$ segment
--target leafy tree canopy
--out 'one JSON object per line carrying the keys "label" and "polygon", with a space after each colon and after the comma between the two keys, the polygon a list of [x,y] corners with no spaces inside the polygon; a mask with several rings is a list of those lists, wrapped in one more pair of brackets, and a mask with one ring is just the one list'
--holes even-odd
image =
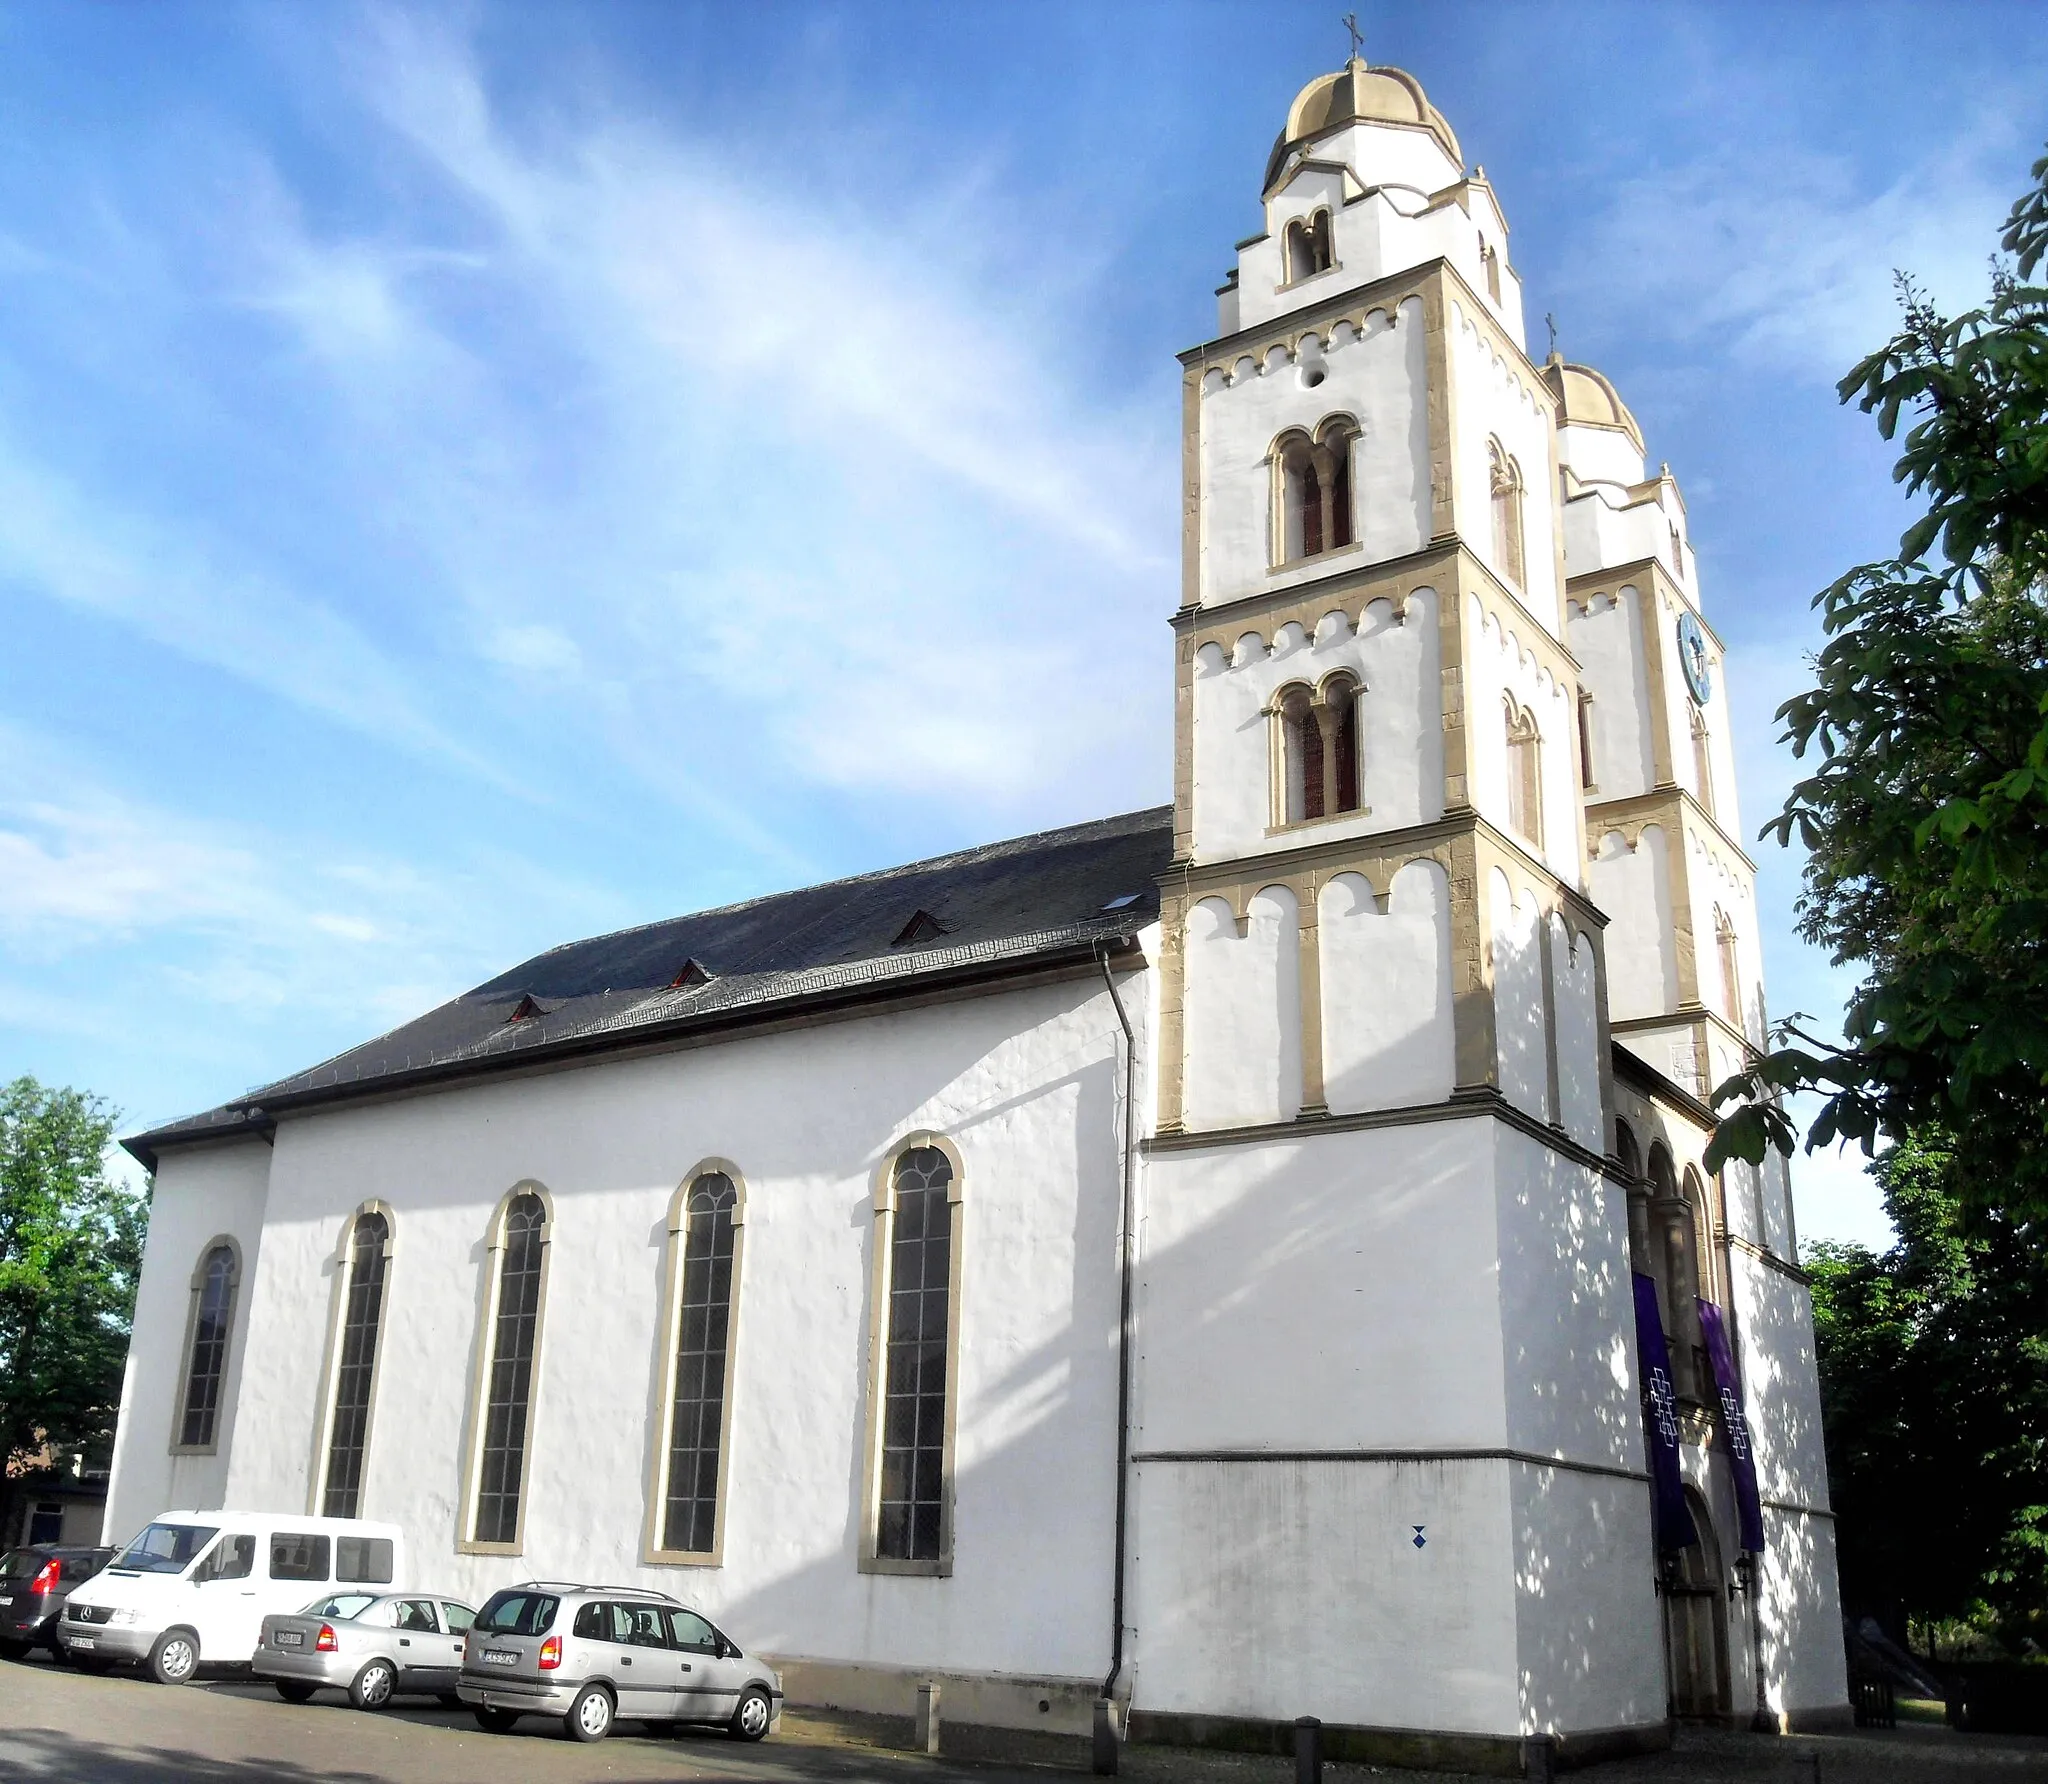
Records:
{"label": "leafy tree canopy", "polygon": [[1951,1137],[1926,1129],[1880,1154],[1874,1169],[1899,1238],[1881,1257],[1860,1246],[1821,1242],[1808,1249],[1825,1432],[1845,1606],[1857,1613],[1878,1615],[1903,1637],[1906,1623],[1959,1619],[1989,1624],[2015,1649],[2024,1636],[2048,1644],[2048,1265],[2023,1223],[1997,1208],[1979,1207],[1966,1220]]}
{"label": "leafy tree canopy", "polygon": [[70,1089],[47,1089],[30,1076],[0,1088],[0,1453],[10,1474],[38,1458],[47,1447],[88,1449],[105,1445],[117,1414],[147,1216],[147,1202],[108,1177],[104,1163],[116,1116],[98,1099]]}
{"label": "leafy tree canopy", "polygon": [[1815,663],[1816,686],[1780,708],[1787,742],[1814,766],[1763,834],[1807,848],[1799,927],[1808,939],[1865,973],[1845,1012],[1842,1047],[1815,1038],[1796,1018],[1778,1028],[1771,1051],[1715,1091],[1716,1106],[1733,1104],[1714,1136],[1707,1165],[1793,1148],[1794,1129],[1776,1100],[1784,1091],[1815,1090],[1825,1098],[1806,1142],[1900,1140],[1925,1123],[1949,1131],[1967,1196],[2048,1215],[2048,595],[2048,289],[2028,283],[2048,253],[2048,156],[2009,217],[1987,307],[1948,320],[1905,281],[1901,331],[1842,380],[1840,394],[1873,415],[1888,440],[1909,417],[1895,478],[1927,504],[1892,560],[1856,567],[1816,598],[1827,640]]}

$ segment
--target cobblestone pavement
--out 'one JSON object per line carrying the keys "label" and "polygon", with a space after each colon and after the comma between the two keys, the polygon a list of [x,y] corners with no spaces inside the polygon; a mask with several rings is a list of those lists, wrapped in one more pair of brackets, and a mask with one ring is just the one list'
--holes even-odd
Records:
{"label": "cobblestone pavement", "polygon": [[[711,1731],[656,1736],[624,1723],[618,1736],[592,1747],[569,1742],[554,1726],[532,1720],[507,1737],[481,1734],[466,1712],[405,1706],[374,1717],[352,1711],[335,1695],[306,1706],[285,1705],[264,1685],[222,1681],[176,1690],[118,1674],[94,1679],[39,1660],[0,1667],[0,1778],[44,1780],[49,1784],[141,1784],[183,1779],[202,1784],[261,1784],[318,1779],[343,1784],[595,1784],[666,1784],[672,1780],[758,1780],[765,1784],[1045,1784],[1073,1768],[1031,1762],[1048,1756],[1043,1745],[1004,1764],[928,1759],[877,1745],[876,1727],[792,1713],[780,1734],[758,1746],[740,1746]],[[1907,1727],[1895,1732],[1785,1739],[1685,1730],[1673,1752],[1603,1765],[1586,1774],[1588,1784],[1879,1784],[2048,1784],[2048,1739],[1958,1736],[1938,1727]],[[1146,1784],[1293,1784],[1293,1762],[1132,1746],[1124,1754],[1123,1775]],[[1328,1784],[1352,1784],[1371,1775],[1428,1784],[1461,1784],[1448,1776],[1329,1765]]]}

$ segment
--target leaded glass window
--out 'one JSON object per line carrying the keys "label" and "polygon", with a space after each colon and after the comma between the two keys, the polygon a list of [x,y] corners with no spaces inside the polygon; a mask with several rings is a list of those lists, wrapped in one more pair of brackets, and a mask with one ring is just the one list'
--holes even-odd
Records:
{"label": "leaded glass window", "polygon": [[197,1297],[179,1441],[180,1447],[205,1448],[215,1443],[218,1410],[233,1315],[236,1283],[236,1256],[232,1247],[223,1243],[212,1248],[203,1260],[196,1289]]}
{"label": "leaded glass window", "polygon": [[895,1166],[888,1284],[885,1383],[877,1551],[882,1558],[936,1561],[942,1557],[945,1450],[952,1243],[951,1164],[937,1147],[917,1147],[904,1152]]}
{"label": "leaded glass window", "polygon": [[505,1214],[490,1359],[487,1367],[485,1412],[473,1541],[511,1544],[517,1537],[538,1321],[546,1219],[541,1198],[529,1192],[514,1196]]}
{"label": "leaded glass window", "polygon": [[351,1518],[359,1515],[361,1485],[381,1317],[390,1225],[381,1213],[370,1212],[357,1217],[352,1236],[323,1504],[325,1516]]}
{"label": "leaded glass window", "polygon": [[663,1548],[684,1553],[710,1554],[716,1546],[719,1477],[733,1284],[737,1189],[724,1172],[705,1172],[690,1185],[678,1239],[682,1251],[663,1521]]}

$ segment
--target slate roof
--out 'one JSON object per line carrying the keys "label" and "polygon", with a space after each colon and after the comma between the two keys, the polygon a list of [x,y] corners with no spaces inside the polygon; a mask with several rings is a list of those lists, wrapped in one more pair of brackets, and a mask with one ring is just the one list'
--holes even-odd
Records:
{"label": "slate roof", "polygon": [[387,1034],[220,1107],[128,1138],[123,1146],[149,1169],[163,1146],[268,1130],[278,1113],[311,1105],[832,1008],[993,979],[1125,947],[1158,913],[1157,881],[1172,857],[1171,807],[1161,807],[971,849],[925,861],[633,928],[553,948]]}

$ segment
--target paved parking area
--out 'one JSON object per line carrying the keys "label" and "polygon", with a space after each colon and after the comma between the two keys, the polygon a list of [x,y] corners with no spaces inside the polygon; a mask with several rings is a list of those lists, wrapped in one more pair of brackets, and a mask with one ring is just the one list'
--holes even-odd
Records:
{"label": "paved parking area", "polygon": [[[182,1689],[162,1688],[130,1674],[84,1676],[39,1658],[23,1664],[0,1663],[0,1777],[64,1784],[141,1784],[184,1779],[203,1784],[268,1784],[317,1779],[337,1784],[578,1784],[666,1784],[678,1780],[754,1780],[788,1784],[1041,1784],[1076,1771],[1039,1765],[996,1765],[924,1758],[876,1744],[870,1731],[794,1714],[782,1733],[755,1747],[733,1743],[714,1730],[657,1736],[629,1723],[605,1743],[583,1747],[536,1719],[509,1735],[483,1735],[466,1712],[407,1702],[379,1716],[354,1713],[336,1693],[302,1707],[283,1704],[267,1686],[222,1680]],[[2048,1739],[1957,1736],[1936,1726],[1882,1733],[1781,1739],[1686,1730],[1673,1752],[1599,1766],[1585,1775],[1589,1784],[2031,1784],[2048,1781]],[[1122,1774],[1143,1784],[1292,1784],[1292,1761],[1127,1748]],[[1477,1784],[1440,1774],[1398,1773],[1335,1765],[1325,1769],[1326,1784],[1356,1784],[1370,1775],[1408,1778],[1412,1784]]]}

